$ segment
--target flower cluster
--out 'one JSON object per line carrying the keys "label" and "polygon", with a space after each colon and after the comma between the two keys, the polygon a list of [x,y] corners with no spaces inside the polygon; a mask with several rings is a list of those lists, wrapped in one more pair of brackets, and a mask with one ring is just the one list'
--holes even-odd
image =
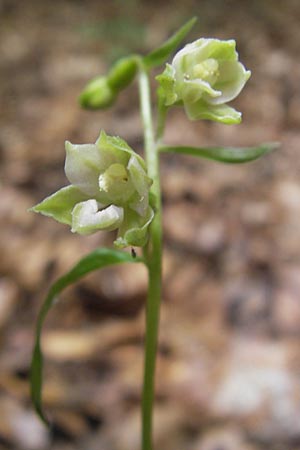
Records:
{"label": "flower cluster", "polygon": [[160,84],[160,93],[163,97],[166,107],[175,104],[183,104],[189,119],[208,119],[227,124],[233,124],[241,122],[241,113],[230,107],[226,103],[232,100],[240,93],[251,74],[238,60],[238,54],[235,49],[235,40],[223,40],[202,38],[187,45],[175,55],[171,65],[167,64],[164,72],[156,78]]}
{"label": "flower cluster", "polygon": [[[152,181],[148,178],[145,161],[120,138],[107,136],[103,130],[95,144],[74,145],[66,141],[66,154],[65,173],[71,184],[61,189],[31,209],[69,225],[72,231],[86,236],[100,230],[118,230],[118,236],[115,245],[119,247],[134,246],[144,246],[147,241],[148,227],[155,215],[149,203],[149,192]],[[160,98],[166,107],[173,105],[183,105],[190,119],[208,119],[228,124],[240,123],[242,114],[226,104],[238,95],[251,75],[239,61],[234,40],[223,41],[216,39],[208,39],[202,38],[186,46],[175,55],[171,64],[167,64],[163,73],[156,77],[160,84],[159,91]],[[110,70],[107,76],[101,76],[90,82],[81,95],[80,101],[83,106],[90,108],[103,108],[112,104],[121,90],[133,81],[138,68],[137,56],[129,56],[118,61]]]}
{"label": "flower cluster", "polygon": [[131,246],[144,246],[147,240],[147,230],[154,214],[149,204],[149,190],[152,183],[147,174],[144,160],[128,146],[126,142],[120,138],[107,136],[103,130],[95,144],[74,145],[66,141],[66,152],[65,173],[71,184],[61,189],[31,209],[53,218],[60,222],[70,225],[72,231],[83,235],[87,235],[100,230],[105,230],[109,231],[118,229],[118,237],[114,244],[119,247]]}

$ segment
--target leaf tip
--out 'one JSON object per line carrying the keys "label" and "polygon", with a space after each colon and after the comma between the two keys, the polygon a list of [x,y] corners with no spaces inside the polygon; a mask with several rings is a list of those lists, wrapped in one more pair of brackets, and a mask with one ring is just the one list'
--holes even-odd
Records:
{"label": "leaf tip", "polygon": [[197,16],[193,16],[189,21],[188,23],[190,23],[191,27],[198,21],[198,17]]}

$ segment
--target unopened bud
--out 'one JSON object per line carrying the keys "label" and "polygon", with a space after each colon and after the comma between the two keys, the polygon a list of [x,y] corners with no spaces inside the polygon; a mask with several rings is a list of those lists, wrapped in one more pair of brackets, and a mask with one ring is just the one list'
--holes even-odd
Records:
{"label": "unopened bud", "polygon": [[102,76],[94,79],[88,83],[79,97],[79,101],[81,106],[88,109],[100,109],[109,107],[114,101],[116,97],[116,93],[108,83],[107,77]]}
{"label": "unopened bud", "polygon": [[107,79],[109,86],[114,90],[118,91],[124,88],[132,82],[134,78],[137,71],[137,62],[135,57],[131,56],[130,57],[126,57],[119,60],[113,65],[108,74]]}

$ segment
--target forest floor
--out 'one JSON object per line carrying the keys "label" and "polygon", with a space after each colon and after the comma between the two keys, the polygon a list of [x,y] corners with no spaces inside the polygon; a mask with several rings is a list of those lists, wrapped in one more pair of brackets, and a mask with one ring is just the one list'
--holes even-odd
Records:
{"label": "forest floor", "polygon": [[240,58],[252,72],[251,80],[234,104],[243,114],[243,123],[237,127],[204,122],[190,123],[180,109],[170,112],[165,141],[172,144],[249,146],[268,141],[281,141],[280,149],[256,162],[239,166],[231,166],[185,157],[165,155],[162,159],[164,222],[164,285],[158,357],[155,420],[155,450],[300,450],[300,66],[299,53],[300,31],[300,5],[298,0],[255,0],[250,2],[213,0],[176,2],[116,1],[30,1],[2,0],[0,4],[1,25],[0,32],[0,95],[2,99],[0,138],[0,226],[0,449],[39,450],[139,450],[145,295],[147,287],[146,270],[141,266],[122,266],[97,272],[65,291],[49,317],[43,336],[43,346],[46,358],[44,400],[45,408],[55,424],[51,435],[36,418],[29,398],[28,377],[35,322],[41,302],[51,282],[69,268],[82,256],[97,246],[112,245],[112,233],[101,233],[87,237],[72,235],[67,227],[28,212],[28,208],[67,183],[63,172],[65,139],[75,143],[94,142],[102,128],[108,133],[122,136],[135,150],[143,152],[136,83],[121,95],[117,104],[108,111],[94,113],[80,110],[77,101],[78,94],[89,79],[104,72],[114,58],[127,52],[145,52],[161,42],[186,19],[197,14],[200,20],[191,34],[191,40],[201,36],[236,39]]}

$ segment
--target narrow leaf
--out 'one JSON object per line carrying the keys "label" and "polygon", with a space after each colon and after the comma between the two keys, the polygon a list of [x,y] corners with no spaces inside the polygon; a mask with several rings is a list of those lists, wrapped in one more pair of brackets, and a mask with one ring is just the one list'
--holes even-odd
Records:
{"label": "narrow leaf", "polygon": [[207,147],[201,148],[197,147],[181,146],[172,147],[170,146],[164,146],[159,149],[160,152],[170,152],[184,154],[217,161],[231,164],[244,163],[255,160],[279,147],[279,143],[275,142],[266,143],[253,147],[236,148],[228,147]]}
{"label": "narrow leaf", "polygon": [[143,59],[144,64],[149,68],[158,66],[164,64],[172,53],[174,52],[185,37],[192,28],[197,20],[198,18],[194,17],[186,23],[175,33],[166,41],[162,45],[145,56]]}
{"label": "narrow leaf", "polygon": [[48,425],[48,421],[45,416],[42,407],[42,383],[43,357],[40,344],[42,328],[47,315],[58,295],[61,291],[87,274],[98,269],[115,264],[130,262],[143,262],[143,258],[134,258],[129,254],[119,250],[104,248],[100,248],[83,257],[72,269],[56,281],[51,287],[39,313],[36,329],[35,342],[31,365],[31,397],[36,411],[45,424]]}

